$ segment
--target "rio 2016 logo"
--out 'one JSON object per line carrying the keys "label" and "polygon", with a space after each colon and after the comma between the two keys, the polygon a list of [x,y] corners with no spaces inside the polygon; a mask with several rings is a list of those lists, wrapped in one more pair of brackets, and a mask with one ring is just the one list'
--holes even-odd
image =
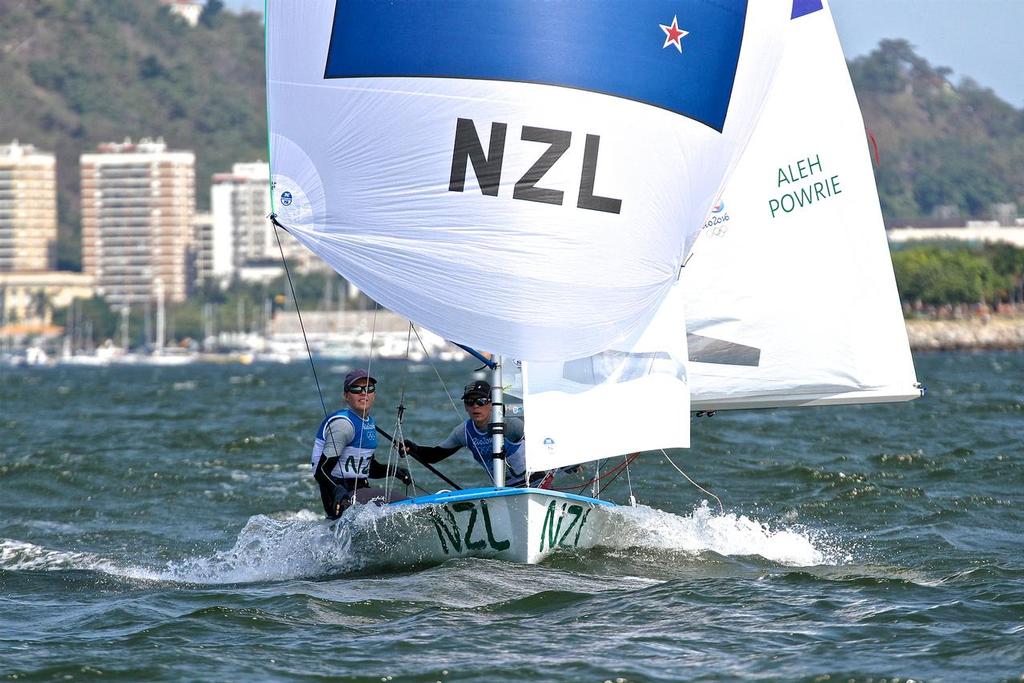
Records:
{"label": "rio 2016 logo", "polygon": [[712,235],[719,236],[725,233],[728,228],[724,225],[731,219],[725,209],[725,205],[723,201],[719,201],[711,210],[711,215],[703,226],[703,229],[712,229]]}

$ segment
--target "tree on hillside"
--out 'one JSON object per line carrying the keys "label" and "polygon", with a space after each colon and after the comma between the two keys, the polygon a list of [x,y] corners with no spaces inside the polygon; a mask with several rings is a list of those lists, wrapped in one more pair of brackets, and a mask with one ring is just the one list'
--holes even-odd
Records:
{"label": "tree on hillside", "polygon": [[893,253],[893,263],[901,299],[906,303],[922,302],[926,304],[938,305],[950,303],[975,303],[992,301],[998,291],[1005,290],[1006,278],[997,273],[987,258],[961,246],[953,249],[945,249],[931,244],[898,250]]}

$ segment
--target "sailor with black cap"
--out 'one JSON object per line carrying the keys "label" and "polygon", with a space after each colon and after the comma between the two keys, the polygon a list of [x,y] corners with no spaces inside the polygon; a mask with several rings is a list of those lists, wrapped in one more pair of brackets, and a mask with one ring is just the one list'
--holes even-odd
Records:
{"label": "sailor with black cap", "polygon": [[315,479],[318,483],[325,511],[329,519],[336,519],[352,503],[384,498],[392,500],[383,489],[369,487],[369,478],[380,478],[393,475],[408,486],[411,482],[410,472],[400,467],[389,468],[373,459],[377,441],[376,424],[370,414],[376,395],[377,380],[360,368],[347,373],[344,385],[344,398],[349,407],[327,416],[321,423],[314,442],[311,459]]}
{"label": "sailor with black cap", "polygon": [[[491,402],[491,384],[482,380],[477,380],[465,386],[462,399],[469,419],[453,429],[446,439],[436,446],[430,447],[420,446],[409,440],[404,441],[405,453],[422,462],[435,463],[448,457],[464,447],[469,449],[475,459],[485,470],[493,481],[492,465],[493,461],[492,440],[489,429],[492,409]],[[505,418],[505,460],[507,467],[506,487],[524,486],[526,478],[524,432],[523,419],[514,416]],[[541,472],[530,478],[532,483],[537,483],[543,479],[545,473]]]}

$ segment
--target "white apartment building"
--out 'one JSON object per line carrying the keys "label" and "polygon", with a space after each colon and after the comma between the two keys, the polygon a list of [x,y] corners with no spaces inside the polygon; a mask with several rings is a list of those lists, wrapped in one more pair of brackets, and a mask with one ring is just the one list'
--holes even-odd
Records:
{"label": "white apartment building", "polygon": [[200,287],[214,280],[213,274],[214,270],[213,265],[214,250],[213,246],[213,218],[211,213],[195,213],[193,221],[193,231],[190,252],[191,250],[192,281],[196,287]]}
{"label": "white apartment building", "polygon": [[[213,275],[224,286],[244,270],[251,275],[255,268],[268,277],[279,270],[265,268],[268,262],[280,263],[280,250],[274,228],[268,217],[271,211],[269,184],[269,165],[263,162],[235,163],[231,172],[213,175],[211,190],[211,211],[213,218],[212,251]],[[294,263],[299,271],[307,271],[321,262],[283,230],[280,235],[282,248],[289,263]]]}
{"label": "white apartment building", "polygon": [[33,145],[22,145],[16,140],[0,147],[0,272],[48,271],[55,266],[57,232],[56,187],[56,166],[54,154],[38,151]]}
{"label": "white apartment building", "polygon": [[99,146],[97,152],[81,155],[82,246],[83,270],[94,277],[98,293],[112,305],[144,303],[155,299],[158,282],[169,301],[180,302],[186,298],[187,250],[192,237],[195,208],[195,154],[190,151],[168,151],[162,139],[152,140],[144,138],[140,142],[106,143]]}

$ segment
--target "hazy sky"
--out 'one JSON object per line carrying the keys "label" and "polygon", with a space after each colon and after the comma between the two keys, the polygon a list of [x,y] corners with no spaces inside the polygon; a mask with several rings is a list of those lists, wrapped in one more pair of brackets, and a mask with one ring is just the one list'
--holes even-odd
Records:
{"label": "hazy sky", "polygon": [[[984,86],[990,87],[1005,100],[1017,107],[1024,107],[1024,0],[829,0],[846,55],[851,58],[867,53],[883,38],[904,38],[916,47],[917,53],[936,66],[947,66],[954,70],[954,83],[962,76],[970,76]],[[264,0],[226,0],[228,6],[263,10]]]}

